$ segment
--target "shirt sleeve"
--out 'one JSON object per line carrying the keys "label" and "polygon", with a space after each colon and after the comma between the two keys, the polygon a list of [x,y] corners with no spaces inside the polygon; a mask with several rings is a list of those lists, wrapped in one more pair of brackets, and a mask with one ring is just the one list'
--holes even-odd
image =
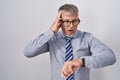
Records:
{"label": "shirt sleeve", "polygon": [[53,30],[52,32],[50,28],[49,30],[42,34],[38,36],[29,42],[25,47],[23,51],[23,52],[25,56],[30,58],[31,57],[37,56],[38,55],[42,53],[48,52],[49,51],[49,47],[48,42],[54,35],[54,34]]}
{"label": "shirt sleeve", "polygon": [[84,56],[85,62],[85,67],[90,68],[98,68],[103,67],[114,64],[116,62],[116,58],[115,55],[111,49],[103,43],[101,42],[92,35],[89,33],[85,36],[87,36],[87,40],[90,48],[90,53],[93,55],[89,56]]}

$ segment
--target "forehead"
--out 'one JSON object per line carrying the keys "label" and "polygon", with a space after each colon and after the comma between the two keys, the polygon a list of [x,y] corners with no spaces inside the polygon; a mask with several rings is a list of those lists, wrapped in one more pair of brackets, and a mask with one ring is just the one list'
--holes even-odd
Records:
{"label": "forehead", "polygon": [[78,13],[74,12],[70,13],[72,12],[68,12],[64,11],[62,13],[62,18],[65,19],[78,19]]}

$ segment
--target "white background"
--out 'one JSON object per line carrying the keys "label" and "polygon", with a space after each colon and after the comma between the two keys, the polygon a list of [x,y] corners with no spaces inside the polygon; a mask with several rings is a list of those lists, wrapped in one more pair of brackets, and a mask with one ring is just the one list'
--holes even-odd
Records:
{"label": "white background", "polygon": [[28,42],[29,41],[33,38],[49,29],[52,23],[56,17],[58,8],[63,4],[68,3],[72,3],[76,5],[79,8],[80,12],[80,16],[81,22],[78,29],[82,31],[86,31],[91,33],[100,40],[109,46],[115,53],[117,58],[117,62],[113,65],[108,67],[97,69],[92,69],[91,72],[91,80],[119,80],[120,78],[120,0],[0,0],[0,80],[49,80],[50,78],[50,66],[49,55],[48,53],[40,55],[36,57],[32,58],[26,58],[23,53],[23,49]]}

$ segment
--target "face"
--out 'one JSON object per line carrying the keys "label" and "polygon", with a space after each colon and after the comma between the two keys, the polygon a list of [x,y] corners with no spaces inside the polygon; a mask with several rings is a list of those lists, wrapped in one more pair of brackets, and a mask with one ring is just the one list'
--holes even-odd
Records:
{"label": "face", "polygon": [[78,25],[80,21],[78,17],[78,14],[76,13],[72,13],[64,11],[62,13],[62,27],[61,27],[64,34],[69,36],[74,35],[77,30]]}

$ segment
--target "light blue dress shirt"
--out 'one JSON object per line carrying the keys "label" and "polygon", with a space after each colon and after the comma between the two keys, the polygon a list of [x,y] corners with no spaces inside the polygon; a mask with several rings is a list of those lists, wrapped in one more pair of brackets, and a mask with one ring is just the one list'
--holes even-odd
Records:
{"label": "light blue dress shirt", "polygon": [[[73,37],[71,44],[72,44],[73,50],[74,59],[83,58],[85,59],[85,67],[82,67],[78,69],[74,72],[74,79],[77,80],[90,80],[90,68],[99,68],[114,64],[116,60],[116,58],[113,52],[113,51],[104,44],[94,37],[94,36],[87,32],[82,32],[78,30],[77,30]],[[29,57],[33,57],[46,52],[50,52],[50,56],[51,70],[51,80],[66,80],[61,76],[60,72],[61,68],[63,65],[65,61],[64,62],[65,50],[65,36],[62,31],[58,31],[60,32],[54,34],[50,29],[49,30],[45,32],[46,33],[40,35],[34,39],[30,41],[24,49],[24,52],[25,56]]]}

